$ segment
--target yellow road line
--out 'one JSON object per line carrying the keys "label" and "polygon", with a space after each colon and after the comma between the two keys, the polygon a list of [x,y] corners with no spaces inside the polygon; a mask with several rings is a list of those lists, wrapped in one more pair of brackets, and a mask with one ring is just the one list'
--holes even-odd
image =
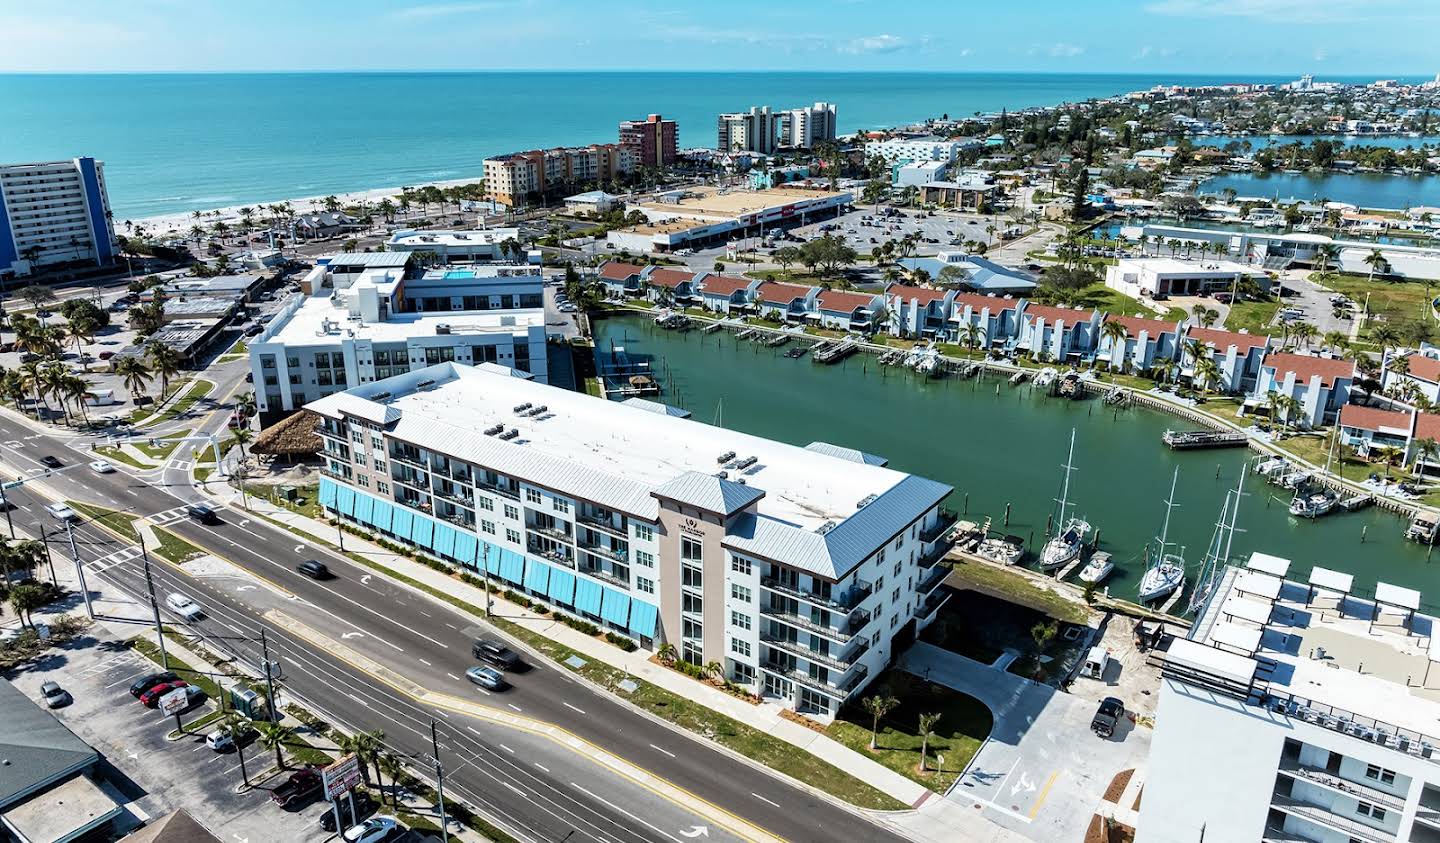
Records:
{"label": "yellow road line", "polygon": [[1045,801],[1059,774],[1058,770],[1051,774],[1041,791],[1029,814],[1030,819],[1034,819]]}

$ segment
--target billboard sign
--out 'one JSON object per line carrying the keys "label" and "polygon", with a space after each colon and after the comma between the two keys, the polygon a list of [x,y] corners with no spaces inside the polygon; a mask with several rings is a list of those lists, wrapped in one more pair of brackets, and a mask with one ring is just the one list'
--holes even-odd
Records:
{"label": "billboard sign", "polygon": [[322,770],[322,779],[327,800],[334,801],[340,796],[353,789],[360,784],[362,777],[359,761],[355,755],[351,754],[337,760]]}
{"label": "billboard sign", "polygon": [[189,704],[189,696],[185,687],[179,687],[166,693],[158,700],[158,708],[164,715],[177,715],[186,709]]}

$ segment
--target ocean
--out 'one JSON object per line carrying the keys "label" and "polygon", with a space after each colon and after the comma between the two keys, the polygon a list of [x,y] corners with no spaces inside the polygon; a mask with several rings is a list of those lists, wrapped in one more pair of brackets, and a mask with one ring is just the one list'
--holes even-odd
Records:
{"label": "ocean", "polygon": [[951,117],[1102,97],[1164,84],[1215,84],[1233,78],[1118,74],[924,73],[425,72],[421,73],[129,74],[0,74],[0,162],[51,160],[89,154],[104,161],[113,214],[117,221],[293,198],[480,176],[488,155],[542,146],[615,141],[617,122],[658,112],[678,121],[681,146],[713,146],[717,113],[768,104],[778,109],[823,101],[836,103],[841,132],[892,126],[947,114]]}

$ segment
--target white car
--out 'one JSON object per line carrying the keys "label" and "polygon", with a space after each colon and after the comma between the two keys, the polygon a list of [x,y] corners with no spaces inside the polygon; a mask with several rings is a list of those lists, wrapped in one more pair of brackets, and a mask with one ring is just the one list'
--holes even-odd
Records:
{"label": "white car", "polygon": [[168,607],[187,621],[194,621],[204,616],[204,609],[196,602],[187,596],[177,593],[170,593],[165,600]]}
{"label": "white car", "polygon": [[400,828],[398,821],[394,817],[383,815],[378,815],[370,818],[361,823],[350,828],[344,832],[343,839],[349,843],[376,843],[385,839]]}
{"label": "white car", "polygon": [[63,503],[50,504],[45,507],[46,511],[58,520],[64,522],[80,520],[78,514],[69,506]]}
{"label": "white car", "polygon": [[228,751],[234,747],[234,739],[229,729],[224,726],[206,735],[205,742],[208,748],[217,753],[223,753]]}
{"label": "white car", "polygon": [[97,460],[88,464],[91,470],[98,474],[108,474],[115,472],[115,467],[109,462],[105,460]]}

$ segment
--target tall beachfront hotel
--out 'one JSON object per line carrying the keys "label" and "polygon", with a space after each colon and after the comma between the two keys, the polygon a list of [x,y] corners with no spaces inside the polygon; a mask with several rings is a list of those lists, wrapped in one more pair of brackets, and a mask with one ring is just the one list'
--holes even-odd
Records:
{"label": "tall beachfront hotel", "polygon": [[880,457],[824,443],[797,447],[693,421],[652,402],[620,404],[539,383],[523,372],[489,362],[475,367],[447,362],[348,389],[307,404],[319,416],[325,464],[319,498],[326,511],[461,568],[484,572],[499,584],[655,650],[667,644],[692,664],[720,663],[731,681],[825,720],[876,677],[895,653],[935,616],[944,599],[944,539],[956,516],[941,506],[952,487],[888,468]]}
{"label": "tall beachfront hotel", "polygon": [[102,163],[88,156],[68,160],[22,164],[0,165],[0,274],[27,275],[42,266],[85,261],[107,266],[115,256],[114,238]]}

